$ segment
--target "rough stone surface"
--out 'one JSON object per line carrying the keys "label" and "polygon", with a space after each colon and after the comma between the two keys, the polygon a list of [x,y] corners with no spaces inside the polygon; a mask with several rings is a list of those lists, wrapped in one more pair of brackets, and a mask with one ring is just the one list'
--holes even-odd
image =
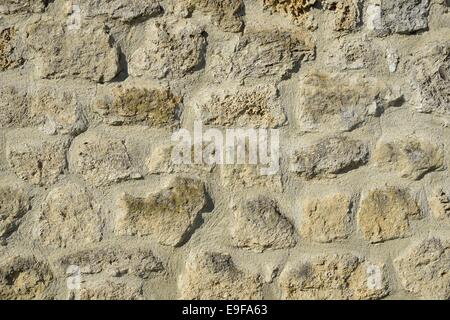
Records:
{"label": "rough stone surface", "polygon": [[339,174],[342,174],[355,169],[367,163],[369,155],[368,146],[362,142],[343,137],[333,136],[324,139],[313,145],[304,148],[293,155],[291,162],[291,170],[299,175],[309,179],[317,177],[334,177]]}
{"label": "rough stone surface", "polygon": [[404,190],[392,187],[384,189],[376,189],[368,192],[362,199],[357,216],[357,223],[360,231],[365,240],[375,243],[406,237],[410,235],[410,218],[420,217],[420,209],[414,199]]}
{"label": "rough stone surface", "polygon": [[[19,144],[14,142],[13,137],[17,139],[17,135],[11,135],[7,143],[6,154],[11,169],[17,176],[30,183],[37,185],[46,185],[55,183],[59,177],[66,169],[66,153],[68,146],[68,140],[60,137],[50,137],[42,134],[38,134],[31,132],[26,132],[23,136],[23,143]],[[21,132],[17,134],[21,137]]]}
{"label": "rough stone surface", "polygon": [[262,283],[260,276],[249,274],[236,266],[229,254],[219,253],[215,252],[199,251],[190,254],[186,262],[185,268],[179,279],[178,285],[181,299],[185,299],[206,300],[210,299],[215,300],[247,300],[260,299],[262,296]]}
{"label": "rough stone surface", "polygon": [[450,241],[437,238],[430,238],[413,245],[403,254],[394,261],[395,266],[400,279],[401,283],[405,289],[425,299],[437,299],[448,300],[450,297],[450,276],[448,272],[448,267],[450,264]]}
{"label": "rough stone surface", "polygon": [[332,300],[349,299],[353,300],[364,299],[376,299],[384,297],[388,292],[388,288],[386,282],[383,267],[384,265],[374,264],[351,254],[335,254],[333,255],[325,255],[302,259],[301,261],[290,264],[284,269],[280,277],[280,285],[283,299],[306,300]]}
{"label": "rough stone surface", "polygon": [[346,239],[350,234],[352,230],[351,223],[352,219],[351,212],[351,201],[350,197],[344,194],[335,194],[337,195],[328,196],[323,198],[311,199],[305,203],[301,218],[301,222],[299,230],[300,234],[304,239],[312,241],[325,243],[337,240]]}
{"label": "rough stone surface", "polygon": [[284,112],[278,101],[278,93],[276,89],[269,87],[259,87],[243,90],[234,94],[225,93],[219,95],[215,94],[205,103],[199,107],[199,113],[206,125],[226,127],[246,127],[259,128],[257,127],[267,128],[278,127],[285,123],[286,119]]}
{"label": "rough stone surface", "polygon": [[444,154],[442,146],[412,137],[410,137],[403,140],[390,142],[379,142],[374,152],[373,156],[378,166],[390,168],[398,172],[400,177],[418,180],[424,177],[427,173],[444,168]]}
{"label": "rough stone surface", "polygon": [[430,1],[428,0],[383,0],[381,3],[381,12],[382,32],[406,34],[412,33],[424,30],[428,28],[428,20]]}
{"label": "rough stone surface", "polygon": [[18,13],[23,13],[42,12],[45,8],[48,2],[49,1],[43,0],[30,0],[26,1],[20,0],[3,0],[0,4],[0,13],[6,15]]}
{"label": "rough stone surface", "polygon": [[[0,0],[0,299],[153,299],[425,299],[449,299],[448,260],[450,229],[450,181],[448,172],[450,140],[450,0]],[[240,151],[234,162],[221,159],[229,150]]]}
{"label": "rough stone surface", "polygon": [[121,277],[125,275],[133,275],[145,279],[150,278],[153,274],[162,272],[164,269],[163,263],[156,257],[151,250],[142,248],[137,249],[111,248],[104,248],[106,249],[88,250],[81,251],[75,254],[66,256],[60,259],[59,263],[64,270],[71,266],[78,266],[80,269],[80,273],[88,275],[105,273],[110,276],[115,277]]}
{"label": "rough stone surface", "polygon": [[27,300],[34,299],[39,300],[52,298],[51,294],[48,292],[53,276],[50,270],[46,264],[37,260],[33,257],[17,256],[3,258],[0,264],[0,298],[3,300]]}
{"label": "rough stone surface", "polygon": [[239,208],[234,209],[230,230],[233,245],[240,248],[245,248],[256,251],[263,251],[267,249],[281,249],[295,246],[296,242],[293,227],[289,221],[281,215],[280,210],[276,202],[272,200],[262,197],[247,202]]}
{"label": "rough stone surface", "polygon": [[432,215],[436,220],[441,221],[446,221],[450,222],[450,199],[448,193],[442,189],[437,189],[432,193],[428,199],[428,204]]}
{"label": "rough stone surface", "polygon": [[6,181],[1,181],[0,188],[0,240],[3,240],[16,230],[22,217],[27,213],[30,208],[30,201],[29,197],[24,189],[18,185],[13,183],[9,183]]}
{"label": "rough stone surface", "polygon": [[107,95],[96,102],[96,106],[98,110],[106,119],[108,124],[117,125],[144,124],[153,127],[159,128],[176,126],[178,122],[180,110],[180,98],[174,96],[169,90],[161,88],[148,88],[127,87],[117,86],[112,89],[110,95]]}
{"label": "rough stone surface", "polygon": [[443,42],[429,44],[419,50],[419,52],[416,56],[416,60],[413,64],[411,70],[411,83],[418,93],[416,109],[420,112],[427,113],[434,113],[446,115],[450,115],[450,40]]}
{"label": "rough stone surface", "polygon": [[132,174],[132,164],[124,141],[119,139],[112,138],[99,134],[85,134],[77,138],[73,143],[71,147],[69,161],[71,170],[80,175],[89,183],[95,186],[102,186],[129,179]]}
{"label": "rough stone surface", "polygon": [[300,99],[297,114],[300,129],[307,131],[328,130],[332,124],[333,130],[348,131],[356,129],[371,118],[380,116],[388,108],[402,103],[402,95],[384,86],[375,79],[364,79],[360,77],[350,77],[347,75],[333,75],[322,73],[311,73],[304,77],[300,89]]}
{"label": "rough stone surface", "polygon": [[288,78],[299,66],[304,61],[312,59],[315,47],[311,40],[301,32],[294,33],[281,31],[254,31],[252,30],[245,33],[240,37],[235,49],[229,56],[217,56],[218,61],[213,69],[218,76],[233,79],[243,80],[244,79],[252,80],[264,78],[273,77],[280,79]]}
{"label": "rough stone surface", "polygon": [[102,16],[113,19],[118,19],[124,22],[132,22],[141,19],[146,19],[157,16],[164,12],[159,0],[115,0],[109,1],[87,0],[83,0],[79,2],[83,12],[87,18],[92,18]]}
{"label": "rough stone surface", "polygon": [[0,71],[4,71],[8,69],[12,69],[17,67],[23,64],[24,60],[20,47],[17,46],[17,42],[16,29],[13,27],[0,30]]}
{"label": "rough stone surface", "polygon": [[63,23],[56,23],[53,21],[40,21],[27,27],[27,31],[28,37],[27,41],[32,50],[34,56],[36,56],[36,73],[38,77],[50,79],[73,78],[82,78],[98,82],[108,82],[114,79],[119,72],[119,52],[111,37],[105,29],[105,26],[97,24],[89,24],[74,30],[68,30]]}
{"label": "rough stone surface", "polygon": [[108,280],[104,281],[90,282],[86,285],[81,288],[77,294],[73,297],[78,300],[142,300],[142,287],[135,285],[129,285],[123,282],[115,282]]}
{"label": "rough stone surface", "polygon": [[240,32],[244,28],[243,13],[245,9],[243,0],[184,0],[188,5],[190,10],[197,10],[204,14],[211,15],[212,23],[225,32]]}
{"label": "rough stone surface", "polygon": [[48,246],[61,247],[71,246],[96,242],[101,239],[101,220],[98,208],[94,208],[93,201],[84,188],[72,183],[57,187],[50,191],[42,207],[41,211],[39,228],[40,238],[44,245]]}
{"label": "rough stone surface", "polygon": [[204,52],[206,48],[206,37],[202,29],[187,22],[173,24],[161,24],[157,23],[150,26],[147,32],[149,39],[146,39],[142,47],[136,50],[131,57],[129,65],[130,67],[130,74],[133,76],[145,76],[157,79],[172,78],[180,78],[192,73],[198,69],[201,69],[204,61]]}
{"label": "rough stone surface", "polygon": [[119,205],[124,211],[118,216],[115,229],[118,234],[136,234],[140,236],[144,236],[151,235],[161,244],[169,246],[178,246],[182,244],[193,228],[195,228],[201,211],[206,206],[206,196],[204,186],[202,182],[196,180],[179,178],[170,183],[168,187],[157,193],[149,195],[147,198],[140,198],[127,194],[122,195],[119,201]]}

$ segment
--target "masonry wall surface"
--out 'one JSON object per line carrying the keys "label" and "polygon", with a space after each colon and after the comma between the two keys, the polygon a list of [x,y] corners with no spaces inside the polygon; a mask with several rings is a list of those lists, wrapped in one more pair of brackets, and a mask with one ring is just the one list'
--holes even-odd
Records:
{"label": "masonry wall surface", "polygon": [[[450,183],[448,171],[450,156],[450,2],[445,0],[72,0],[0,0],[0,299],[450,299]],[[205,129],[258,128],[280,130],[280,169],[272,175],[261,175],[261,165],[174,164],[172,134],[183,128],[193,132],[195,121],[201,121]]]}

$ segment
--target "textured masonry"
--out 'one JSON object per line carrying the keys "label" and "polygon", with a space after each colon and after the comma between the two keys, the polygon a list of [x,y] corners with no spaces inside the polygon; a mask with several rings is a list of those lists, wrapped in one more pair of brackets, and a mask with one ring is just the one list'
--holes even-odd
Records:
{"label": "textured masonry", "polygon": [[[450,145],[450,3],[445,0],[0,0],[0,299],[450,299],[450,177],[448,172]],[[172,134],[179,129],[192,129],[196,120],[223,133],[232,128],[278,129],[280,133],[280,169],[271,176],[261,175],[261,165],[181,164],[172,162]]]}

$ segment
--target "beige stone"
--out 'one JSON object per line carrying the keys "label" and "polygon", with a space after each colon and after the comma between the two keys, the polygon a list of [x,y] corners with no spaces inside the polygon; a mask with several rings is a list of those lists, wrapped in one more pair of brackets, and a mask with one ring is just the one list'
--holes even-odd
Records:
{"label": "beige stone", "polygon": [[389,291],[387,282],[384,272],[384,266],[380,264],[375,264],[350,254],[335,254],[331,255],[323,255],[303,258],[298,262],[287,265],[280,276],[280,286],[282,294],[282,299],[299,300],[359,300],[378,299],[387,295]]}
{"label": "beige stone", "polygon": [[1,181],[0,184],[0,240],[3,240],[15,231],[19,225],[23,216],[27,213],[30,208],[30,201],[29,196],[25,190],[20,185],[6,181]]}
{"label": "beige stone", "polygon": [[400,279],[401,283],[406,290],[425,299],[437,299],[448,300],[450,297],[450,275],[448,271],[450,263],[450,243],[448,240],[436,238],[429,238],[413,245],[405,252],[394,261],[394,264]]}
{"label": "beige stone", "polygon": [[244,27],[244,22],[242,17],[244,9],[244,2],[241,0],[185,0],[192,11],[192,9],[198,10],[204,14],[211,15],[212,23],[218,27],[222,30],[228,32],[240,32]]}
{"label": "beige stone", "polygon": [[372,118],[381,116],[384,111],[393,105],[402,104],[402,95],[396,93],[378,80],[373,78],[363,78],[360,76],[348,75],[345,73],[331,74],[322,72],[311,72],[304,76],[300,85],[299,102],[295,112],[296,120],[301,130],[306,131],[351,131],[361,126]]}
{"label": "beige stone", "polygon": [[444,167],[444,151],[441,145],[413,137],[406,138],[390,142],[382,141],[379,142],[373,153],[373,158],[379,167],[386,168],[396,171],[400,177],[418,180],[422,179],[425,175],[436,170],[442,170]]}
{"label": "beige stone", "polygon": [[107,280],[99,280],[97,281],[92,281],[83,283],[79,292],[74,292],[73,299],[80,300],[142,300],[142,285],[131,284],[124,282],[115,281]]}
{"label": "beige stone", "polygon": [[342,194],[337,194],[318,198],[313,198],[305,201],[300,221],[299,233],[304,239],[317,242],[327,243],[348,238],[352,231],[351,199],[348,195]]}
{"label": "beige stone", "polygon": [[243,190],[249,188],[267,188],[267,189],[281,192],[283,189],[283,185],[281,176],[278,172],[272,175],[263,175],[261,170],[267,167],[266,166],[258,165],[223,165],[220,169],[220,173],[223,185],[234,190]]}
{"label": "beige stone", "polygon": [[203,122],[206,125],[228,127],[274,128],[283,125],[286,121],[286,117],[282,108],[278,100],[279,94],[275,88],[268,86],[258,86],[253,88],[240,90],[234,93],[226,93],[219,95],[213,94],[207,102],[202,104],[199,108],[199,112]]}
{"label": "beige stone", "polygon": [[437,189],[432,193],[428,199],[428,204],[432,215],[436,220],[441,221],[450,221],[450,199],[447,193],[442,189]]}
{"label": "beige stone", "polygon": [[201,68],[204,60],[204,52],[206,48],[206,37],[201,28],[186,21],[182,21],[177,23],[155,23],[150,25],[147,34],[149,37],[144,43],[142,47],[138,48],[131,56],[129,64],[130,75],[137,77],[142,76],[158,79],[178,79],[190,74]]}
{"label": "beige stone", "polygon": [[122,210],[121,214],[117,217],[115,232],[119,234],[127,234],[143,236],[151,235],[161,244],[174,247],[182,245],[197,225],[201,210],[206,206],[206,198],[205,189],[203,183],[197,180],[180,178],[176,178],[170,182],[168,186],[157,193],[151,194],[146,198],[141,198],[126,194],[122,195],[119,200],[119,206]]}
{"label": "beige stone", "polygon": [[91,80],[97,82],[110,82],[119,72],[119,52],[111,37],[106,31],[104,26],[96,23],[90,23],[69,31],[64,22],[60,22],[53,20],[40,20],[40,21],[29,25],[27,29],[28,36],[27,41],[35,59],[36,69],[36,73],[38,77],[48,79],[75,78]]}
{"label": "beige stone", "polygon": [[89,183],[95,186],[103,186],[130,179],[132,172],[132,164],[124,141],[122,140],[110,137],[104,134],[93,132],[95,133],[87,133],[80,136],[73,142],[70,151],[69,163],[71,171],[80,175]]}
{"label": "beige stone", "polygon": [[256,300],[262,298],[262,283],[260,276],[251,274],[237,267],[229,254],[201,251],[191,253],[186,261],[185,267],[179,278],[178,286],[181,299],[210,300]]}
{"label": "beige stone", "polygon": [[362,198],[357,217],[357,225],[364,239],[372,243],[377,243],[400,238],[404,238],[410,235],[410,219],[420,217],[421,212],[415,200],[409,195],[407,190],[400,189],[393,187],[389,187],[384,189],[375,189],[370,191]]}
{"label": "beige stone", "polygon": [[336,16],[334,30],[337,31],[342,31],[355,30],[359,25],[361,21],[361,14],[360,9],[362,1],[358,0],[324,0],[323,3],[324,9],[330,10],[334,12]]}
{"label": "beige stone", "polygon": [[48,1],[44,0],[29,0],[25,1],[21,0],[3,0],[0,4],[0,13],[8,15],[10,14],[23,13],[42,12],[45,8]]}
{"label": "beige stone", "polygon": [[312,41],[306,34],[299,32],[293,33],[282,31],[277,31],[259,30],[257,31],[249,30],[241,36],[234,52],[231,57],[223,59],[219,62],[222,66],[227,68],[224,76],[229,78],[250,80],[259,79],[266,79],[270,77],[281,80],[289,77],[300,63],[314,58],[314,52],[315,46]]}
{"label": "beige stone", "polygon": [[261,196],[261,197],[248,201],[233,210],[233,216],[230,227],[230,232],[232,240],[232,244],[237,247],[242,248],[249,249],[254,251],[261,252],[267,249],[283,249],[295,246],[296,240],[292,224],[281,214],[277,203],[273,200]]}
{"label": "beige stone", "polygon": [[107,123],[117,125],[144,124],[155,128],[173,127],[178,124],[181,110],[180,98],[173,95],[168,89],[160,88],[151,88],[125,87],[120,85],[112,88],[110,95],[98,99],[96,103],[97,111],[105,117]]}
{"label": "beige stone", "polygon": [[26,61],[23,57],[23,51],[18,43],[16,34],[17,32],[14,27],[9,27],[11,28],[0,29],[0,72],[3,71],[16,68],[22,65]]}
{"label": "beige stone", "polygon": [[73,183],[69,183],[57,187],[50,191],[42,206],[39,222],[39,235],[42,242],[45,246],[57,247],[78,246],[100,241],[102,237],[102,223],[99,210],[95,205],[91,197],[83,187]]}
{"label": "beige stone", "polygon": [[101,1],[95,0],[80,0],[79,5],[83,8],[83,12],[87,18],[95,18],[101,16],[108,18],[115,19],[125,22],[133,22],[140,19],[146,19],[158,16],[164,12],[159,0],[106,0]]}
{"label": "beige stone", "polygon": [[450,57],[450,39],[437,42],[429,43],[419,48],[417,53],[414,56],[414,60],[410,62],[412,66],[411,71],[411,84],[416,89],[417,97],[416,109],[420,112],[427,113],[433,113],[446,115],[450,115]]}
{"label": "beige stone", "polygon": [[332,136],[321,139],[316,143],[301,149],[295,152],[291,160],[291,171],[296,173],[300,176],[310,179],[317,177],[322,178],[333,178],[339,175],[358,168],[368,162],[369,154],[369,148],[363,141],[354,140],[344,136]]}
{"label": "beige stone", "polygon": [[[67,138],[59,137],[51,137],[31,131],[26,131],[23,137],[20,131],[19,133],[10,135],[7,141],[6,151],[7,157],[10,167],[15,174],[24,180],[36,185],[47,185],[55,183],[61,174],[63,174],[66,168],[66,152],[70,143]],[[16,143],[20,136],[22,143]]]}
{"label": "beige stone", "polygon": [[59,264],[64,271],[71,266],[79,266],[81,275],[93,275],[105,273],[106,275],[114,277],[121,277],[127,275],[131,275],[146,279],[155,274],[160,274],[164,269],[163,263],[154,254],[150,249],[144,248],[127,248],[114,246],[105,248],[89,249],[77,252],[77,253],[65,256],[59,260]]}
{"label": "beige stone", "polygon": [[52,295],[49,290],[53,277],[52,273],[45,263],[37,260],[33,257],[17,256],[3,258],[0,263],[0,299],[5,300],[32,300],[51,299]]}
{"label": "beige stone", "polygon": [[16,127],[20,127],[28,124],[29,116],[29,98],[25,89],[14,85],[5,85],[0,86],[0,94],[2,98],[0,101],[0,128]]}

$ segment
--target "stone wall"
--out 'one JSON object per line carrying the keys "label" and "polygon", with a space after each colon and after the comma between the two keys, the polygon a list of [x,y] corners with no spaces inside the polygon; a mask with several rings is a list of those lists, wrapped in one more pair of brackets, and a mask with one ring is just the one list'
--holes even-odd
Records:
{"label": "stone wall", "polygon": [[[448,171],[450,144],[450,1],[439,0],[0,0],[0,299],[278,299],[450,299],[450,183]],[[222,129],[250,127],[280,130],[281,169],[273,175],[261,175],[256,165],[182,165],[171,162],[171,135],[181,128],[192,129],[195,120],[200,118],[205,126]]]}

